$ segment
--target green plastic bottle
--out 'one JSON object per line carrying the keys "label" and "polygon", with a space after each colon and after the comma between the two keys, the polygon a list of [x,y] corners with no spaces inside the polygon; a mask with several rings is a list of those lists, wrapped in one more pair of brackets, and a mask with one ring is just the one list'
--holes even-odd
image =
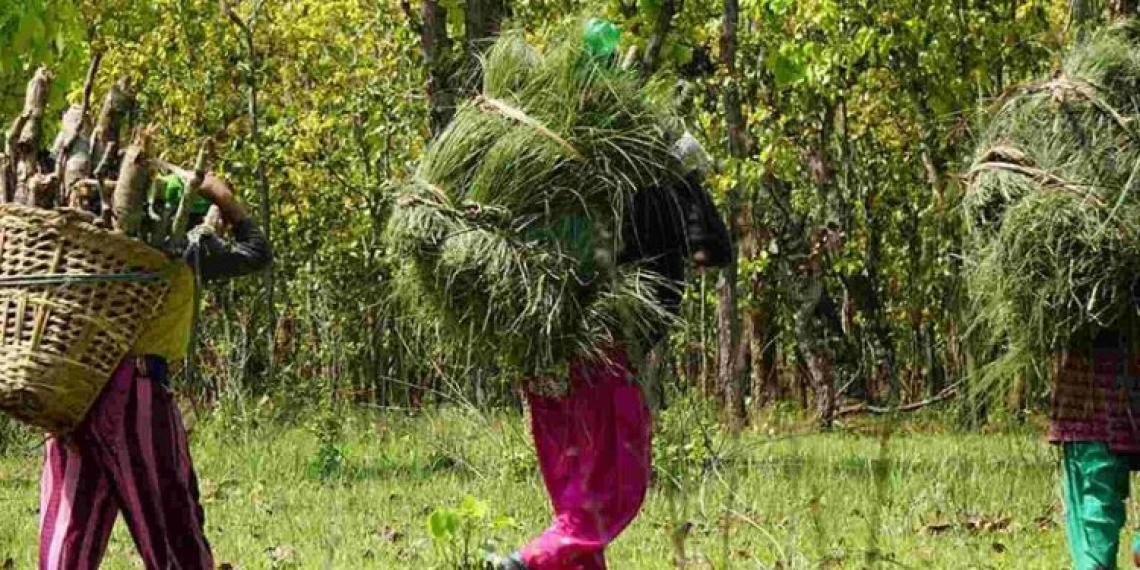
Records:
{"label": "green plastic bottle", "polygon": [[[165,187],[164,192],[166,204],[170,207],[176,210],[179,203],[185,190],[184,182],[180,177],[174,174],[171,174],[162,178],[162,181]],[[198,195],[190,206],[190,214],[202,215],[206,214],[209,210],[211,204],[205,197]]]}
{"label": "green plastic bottle", "polygon": [[587,53],[595,59],[605,59],[610,58],[616,53],[620,40],[620,29],[610,21],[599,18],[591,18],[586,23],[584,34],[584,39]]}

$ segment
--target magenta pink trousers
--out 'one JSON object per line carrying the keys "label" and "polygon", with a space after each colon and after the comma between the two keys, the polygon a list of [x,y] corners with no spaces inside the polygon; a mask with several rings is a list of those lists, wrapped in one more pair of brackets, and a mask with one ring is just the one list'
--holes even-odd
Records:
{"label": "magenta pink trousers", "polygon": [[643,503],[651,476],[651,439],[652,417],[639,386],[634,384],[626,353],[615,352],[608,363],[584,363],[572,367],[569,395],[561,399],[528,394],[534,440],[539,464],[554,512],[554,524],[520,551],[523,561],[531,570],[602,570],[607,569],[604,550],[636,517]]}
{"label": "magenta pink trousers", "polygon": [[201,570],[215,567],[203,530],[204,518],[182,418],[171,393],[165,388],[166,367],[161,358],[129,358],[121,364],[80,427],[66,441],[51,439],[47,444],[41,487],[39,566],[41,570],[93,570],[99,568],[118,514],[122,514],[147,570]]}

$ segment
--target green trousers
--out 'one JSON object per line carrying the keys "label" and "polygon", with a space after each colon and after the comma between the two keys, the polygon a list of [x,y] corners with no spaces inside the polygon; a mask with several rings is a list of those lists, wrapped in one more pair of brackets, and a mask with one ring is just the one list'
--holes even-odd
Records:
{"label": "green trousers", "polygon": [[[1075,570],[1109,570],[1115,568],[1120,536],[1126,518],[1125,501],[1129,497],[1130,467],[1128,458],[1112,453],[1105,443],[1066,443],[1063,447],[1063,484],[1067,538]],[[1134,556],[1140,552],[1140,541],[1134,539],[1133,548]]]}

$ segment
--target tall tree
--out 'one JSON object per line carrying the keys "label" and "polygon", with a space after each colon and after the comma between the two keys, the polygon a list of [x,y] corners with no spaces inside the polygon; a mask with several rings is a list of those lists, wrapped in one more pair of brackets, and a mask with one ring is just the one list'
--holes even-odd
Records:
{"label": "tall tree", "polygon": [[[224,14],[239,31],[246,58],[246,69],[243,75],[246,89],[246,113],[249,124],[249,139],[256,155],[254,172],[258,190],[259,208],[259,222],[267,241],[272,239],[271,199],[268,178],[262,146],[260,125],[261,117],[258,100],[259,88],[260,55],[255,40],[255,26],[264,4],[259,0],[255,3],[249,16],[244,18],[240,16],[229,0],[220,0],[220,6]],[[275,359],[277,320],[277,310],[275,302],[275,286],[274,269],[272,264],[263,271],[263,293],[265,301],[266,326],[265,369],[266,382],[272,385],[275,375]]]}
{"label": "tall tree", "polygon": [[[721,42],[721,63],[727,76],[723,93],[723,106],[727,131],[727,151],[732,160],[730,164],[735,171],[733,177],[734,183],[728,194],[727,203],[730,231],[735,240],[740,234],[739,211],[738,201],[741,163],[747,157],[746,140],[746,125],[741,106],[737,62],[738,29],[740,16],[738,0],[724,0],[724,9]],[[741,327],[737,304],[737,261],[735,256],[731,263],[721,271],[718,282],[718,390],[734,424],[739,424],[745,417],[745,395],[743,379],[737,366]]]}
{"label": "tall tree", "polygon": [[472,91],[479,82],[472,80],[478,76],[478,56],[490,40],[499,33],[500,27],[510,10],[509,0],[469,0],[462,4],[464,31],[462,39],[449,36],[449,10],[438,0],[422,0],[419,18],[414,13],[409,0],[399,0],[409,23],[420,38],[421,53],[427,78],[425,87],[429,101],[432,133],[437,134],[449,123],[455,111],[456,102]]}

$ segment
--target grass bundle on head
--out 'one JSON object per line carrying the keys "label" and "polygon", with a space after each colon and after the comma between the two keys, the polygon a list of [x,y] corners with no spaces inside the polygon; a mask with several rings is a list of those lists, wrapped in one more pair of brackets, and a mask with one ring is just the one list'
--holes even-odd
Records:
{"label": "grass bundle on head", "polygon": [[1140,139],[1135,121],[1140,112],[1140,23],[1129,21],[1106,29],[1070,51],[1059,72],[1047,80],[1023,86],[1005,99],[989,120],[970,171],[964,207],[970,238],[966,258],[966,277],[976,321],[972,329],[982,345],[986,363],[981,378],[982,390],[998,394],[1017,378],[1045,380],[1053,356],[1062,351],[1084,349],[1102,330],[1133,332],[1138,321],[1133,291],[1140,264]]}
{"label": "grass bundle on head", "polygon": [[441,344],[464,348],[465,358],[502,370],[505,377],[564,376],[575,358],[603,355],[606,347],[618,342],[631,343],[670,319],[655,295],[662,278],[638,267],[618,267],[614,261],[621,248],[620,230],[626,205],[637,191],[661,187],[679,175],[679,165],[670,153],[672,120],[653,86],[645,86],[635,73],[592,58],[576,33],[541,54],[516,34],[507,33],[491,47],[483,61],[483,90],[460,106],[452,122],[428,147],[411,182],[404,189],[387,227],[387,239],[398,268],[393,290],[400,306],[441,330]]}

